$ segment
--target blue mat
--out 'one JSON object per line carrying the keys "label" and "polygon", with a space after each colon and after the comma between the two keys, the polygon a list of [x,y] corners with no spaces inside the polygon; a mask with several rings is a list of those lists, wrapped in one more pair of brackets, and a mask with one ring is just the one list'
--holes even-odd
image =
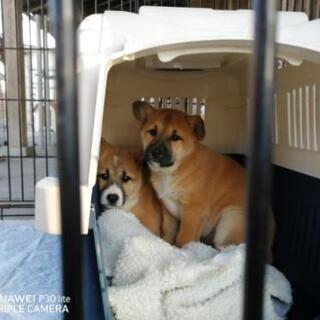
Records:
{"label": "blue mat", "polygon": [[39,320],[58,320],[63,319],[63,312],[67,312],[68,306],[68,298],[62,297],[61,244],[61,237],[42,233],[36,230],[32,226],[8,224],[2,221],[0,224],[0,320]]}

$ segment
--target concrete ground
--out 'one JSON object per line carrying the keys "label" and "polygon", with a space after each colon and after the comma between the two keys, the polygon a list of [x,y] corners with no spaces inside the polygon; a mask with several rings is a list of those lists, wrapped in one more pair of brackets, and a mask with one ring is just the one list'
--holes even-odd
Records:
{"label": "concrete ground", "polygon": [[[46,159],[44,158],[35,158],[37,159],[29,158],[12,158],[8,160],[5,158],[0,158],[0,203],[9,202],[34,201],[34,186],[36,182],[45,177],[47,171],[49,176],[57,176],[57,163],[55,158]],[[6,208],[1,212],[5,215],[12,215],[11,219],[22,219],[21,215],[32,215],[35,209],[31,208]],[[10,200],[10,191],[11,193],[11,201]]]}

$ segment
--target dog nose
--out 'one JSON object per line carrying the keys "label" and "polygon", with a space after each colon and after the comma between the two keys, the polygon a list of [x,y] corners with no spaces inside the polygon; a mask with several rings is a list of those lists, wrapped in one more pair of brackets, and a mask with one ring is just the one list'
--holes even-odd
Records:
{"label": "dog nose", "polygon": [[151,154],[155,159],[159,158],[162,154],[162,151],[160,147],[156,147],[151,150]]}
{"label": "dog nose", "polygon": [[107,198],[107,199],[110,204],[114,204],[118,201],[119,197],[117,194],[108,194],[106,198]]}

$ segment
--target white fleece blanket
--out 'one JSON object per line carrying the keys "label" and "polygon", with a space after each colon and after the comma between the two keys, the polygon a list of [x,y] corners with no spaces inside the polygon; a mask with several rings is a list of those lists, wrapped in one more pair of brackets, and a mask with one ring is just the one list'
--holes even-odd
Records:
{"label": "white fleece blanket", "polygon": [[[193,242],[180,249],[170,245],[152,234],[132,215],[116,209],[104,212],[97,222],[101,232],[102,248],[106,274],[113,277],[112,285],[109,289],[109,301],[116,320],[193,320],[197,319],[206,320],[240,320],[242,314],[243,270],[245,245],[231,246],[218,251],[209,246],[199,243]],[[292,300],[290,284],[282,274],[273,267],[268,265],[266,269],[266,277],[264,293],[264,320],[271,320],[285,319],[285,315],[290,307]]]}

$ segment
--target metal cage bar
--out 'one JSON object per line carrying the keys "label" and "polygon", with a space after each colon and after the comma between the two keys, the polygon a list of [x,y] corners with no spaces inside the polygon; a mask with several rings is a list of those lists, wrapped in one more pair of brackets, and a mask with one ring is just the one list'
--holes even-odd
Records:
{"label": "metal cage bar", "polygon": [[[18,123],[19,129],[18,127],[19,133],[19,151],[20,169],[20,173],[21,177],[20,181],[21,195],[21,200],[24,201],[24,169],[22,151],[22,119],[21,112],[22,114],[21,97],[21,89],[20,91],[19,89],[17,99],[18,97]],[[20,33],[20,29],[18,26],[18,22],[19,18],[21,19],[18,14],[19,10],[16,9],[15,15],[15,19],[17,35],[15,41],[16,41],[16,45],[17,49],[20,45],[20,41],[22,37]],[[22,52],[16,51],[16,55],[17,67],[18,70],[17,75],[17,80],[20,85],[22,81],[20,71],[21,69],[21,58],[20,56]],[[15,0],[15,7],[17,8],[19,4],[17,0]],[[10,148],[10,144],[8,144],[8,148]]]}
{"label": "metal cage bar", "polygon": [[250,142],[248,172],[247,195],[247,235],[246,240],[247,246],[245,268],[245,294],[243,320],[257,320],[262,319],[263,302],[264,273],[267,254],[268,215],[270,214],[271,178],[271,122],[274,88],[274,62],[275,48],[276,0],[270,0],[268,1],[255,1],[255,28],[254,57],[252,79],[252,109],[250,113],[252,116],[250,126]]}
{"label": "metal cage bar", "polygon": [[63,268],[64,295],[71,297],[70,313],[65,313],[65,319],[83,320],[82,277],[82,250],[80,230],[80,196],[78,135],[77,92],[76,53],[77,48],[76,35],[77,15],[76,0],[68,0],[66,1],[55,1],[51,3],[52,14],[55,25],[56,45],[57,49],[56,58],[57,73],[58,139],[58,159],[60,190],[61,216],[62,220]]}
{"label": "metal cage bar", "polygon": [[[33,52],[31,42],[31,15],[30,0],[27,0],[27,11],[29,20],[28,22],[29,30],[29,34],[30,44],[28,49],[30,50],[29,55],[29,63],[30,83],[29,81],[30,89],[30,98],[31,110],[33,110],[34,105],[33,92],[33,74],[32,76],[33,68],[33,60],[32,62]],[[35,134],[34,125],[35,121],[34,117],[34,113],[32,111],[31,115],[31,121],[32,141],[32,155],[33,175],[33,182],[35,186],[37,178],[36,175],[37,166],[36,164],[35,141]]]}
{"label": "metal cage bar", "polygon": [[41,49],[43,65],[43,86],[44,88],[43,93],[43,97],[44,99],[42,109],[44,106],[44,123],[45,129],[44,127],[45,157],[45,168],[46,176],[50,175],[49,174],[48,151],[48,138],[49,134],[48,127],[48,125],[50,130],[50,125],[48,117],[48,108],[49,108],[47,100],[48,100],[48,93],[49,95],[48,88],[48,76],[47,72],[48,68],[48,52],[44,49],[47,49],[47,43],[46,39],[47,35],[45,31],[46,29],[46,24],[44,12],[44,4],[43,0],[41,0],[41,23],[43,32],[42,33],[42,45]]}
{"label": "metal cage bar", "polygon": [[[5,105],[4,109],[5,109],[6,129],[5,128],[6,133],[7,147],[6,157],[7,161],[7,166],[8,186],[8,200],[12,202],[12,196],[11,181],[12,183],[11,174],[11,166],[10,155],[11,157],[9,145],[10,146],[9,128],[8,124],[9,120],[8,109],[8,104],[6,100],[7,98],[7,86],[5,86],[4,95],[4,99]],[[1,0],[1,14],[2,30],[4,31],[4,15],[3,4],[3,0]],[[6,41],[5,36],[5,32],[4,32],[3,33],[3,42],[5,45]],[[6,80],[6,71],[4,71],[4,76]],[[2,220],[4,216],[3,210],[2,211]]]}

